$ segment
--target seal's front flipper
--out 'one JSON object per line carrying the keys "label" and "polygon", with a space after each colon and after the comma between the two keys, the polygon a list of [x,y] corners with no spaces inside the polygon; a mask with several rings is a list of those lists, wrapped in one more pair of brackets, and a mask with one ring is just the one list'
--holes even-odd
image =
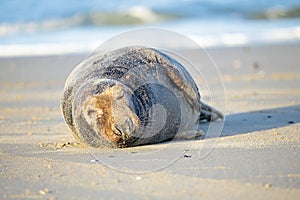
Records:
{"label": "seal's front flipper", "polygon": [[225,118],[224,117],[222,113],[214,108],[202,102],[200,103],[201,109],[201,111],[199,120],[202,121],[204,120],[209,121],[214,121],[220,118],[221,119]]}
{"label": "seal's front flipper", "polygon": [[200,130],[186,130],[182,132],[177,133],[175,137],[174,136],[174,140],[192,140],[196,138],[200,137],[204,135],[204,132],[203,131],[199,129]]}

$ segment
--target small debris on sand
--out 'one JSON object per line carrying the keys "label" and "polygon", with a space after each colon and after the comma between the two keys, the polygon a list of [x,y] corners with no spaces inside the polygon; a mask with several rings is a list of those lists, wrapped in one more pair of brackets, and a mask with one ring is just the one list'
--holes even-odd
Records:
{"label": "small debris on sand", "polygon": [[65,147],[65,148],[70,147],[81,147],[81,144],[76,142],[67,142],[51,143],[46,143],[40,142],[38,143],[40,147],[45,147],[53,149],[61,149]]}

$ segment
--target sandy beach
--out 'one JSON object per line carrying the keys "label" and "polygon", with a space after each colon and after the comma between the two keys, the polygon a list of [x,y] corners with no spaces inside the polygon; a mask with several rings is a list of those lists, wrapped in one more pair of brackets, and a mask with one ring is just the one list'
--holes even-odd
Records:
{"label": "sandy beach", "polygon": [[[0,57],[0,199],[202,199],[298,199],[300,194],[300,44],[285,44],[237,47],[231,48],[215,48],[207,50],[219,70],[224,83],[226,98],[225,104],[220,81],[208,66],[207,55],[199,55],[196,50],[182,51],[182,55],[192,58],[191,62],[204,67],[199,69],[210,83],[209,88],[214,94],[213,106],[221,108],[226,105],[224,126],[220,138],[218,135],[190,141],[172,141],[167,143],[123,149],[96,149],[79,145],[74,139],[64,122],[60,109],[60,100],[66,78],[73,68],[85,58],[87,54],[51,56],[21,57]],[[204,100],[208,100],[208,94],[199,87]],[[205,123],[200,125],[205,129],[209,124]]]}

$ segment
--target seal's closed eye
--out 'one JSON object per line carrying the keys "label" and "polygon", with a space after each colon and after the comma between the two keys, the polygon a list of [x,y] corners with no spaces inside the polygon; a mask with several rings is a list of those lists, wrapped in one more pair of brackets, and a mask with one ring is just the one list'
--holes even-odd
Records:
{"label": "seal's closed eye", "polygon": [[113,130],[117,130],[115,131],[113,132],[119,136],[122,136],[123,133],[119,127],[118,124],[115,124],[113,128]]}
{"label": "seal's closed eye", "polygon": [[120,99],[124,97],[124,92],[122,91],[118,91],[115,96],[116,99]]}

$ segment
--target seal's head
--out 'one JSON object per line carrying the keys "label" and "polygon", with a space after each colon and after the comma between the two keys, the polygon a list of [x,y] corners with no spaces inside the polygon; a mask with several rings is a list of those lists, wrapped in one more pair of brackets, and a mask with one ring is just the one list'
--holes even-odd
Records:
{"label": "seal's head", "polygon": [[98,88],[100,87],[101,92],[96,92],[96,94],[88,96],[85,100],[82,105],[82,109],[83,115],[86,121],[89,125],[98,135],[103,137],[110,143],[119,147],[127,146],[127,143],[137,130],[139,126],[139,118],[137,117],[131,97],[132,94],[129,88],[122,84],[118,82],[110,82],[109,85],[106,81],[101,84],[98,84]]}

